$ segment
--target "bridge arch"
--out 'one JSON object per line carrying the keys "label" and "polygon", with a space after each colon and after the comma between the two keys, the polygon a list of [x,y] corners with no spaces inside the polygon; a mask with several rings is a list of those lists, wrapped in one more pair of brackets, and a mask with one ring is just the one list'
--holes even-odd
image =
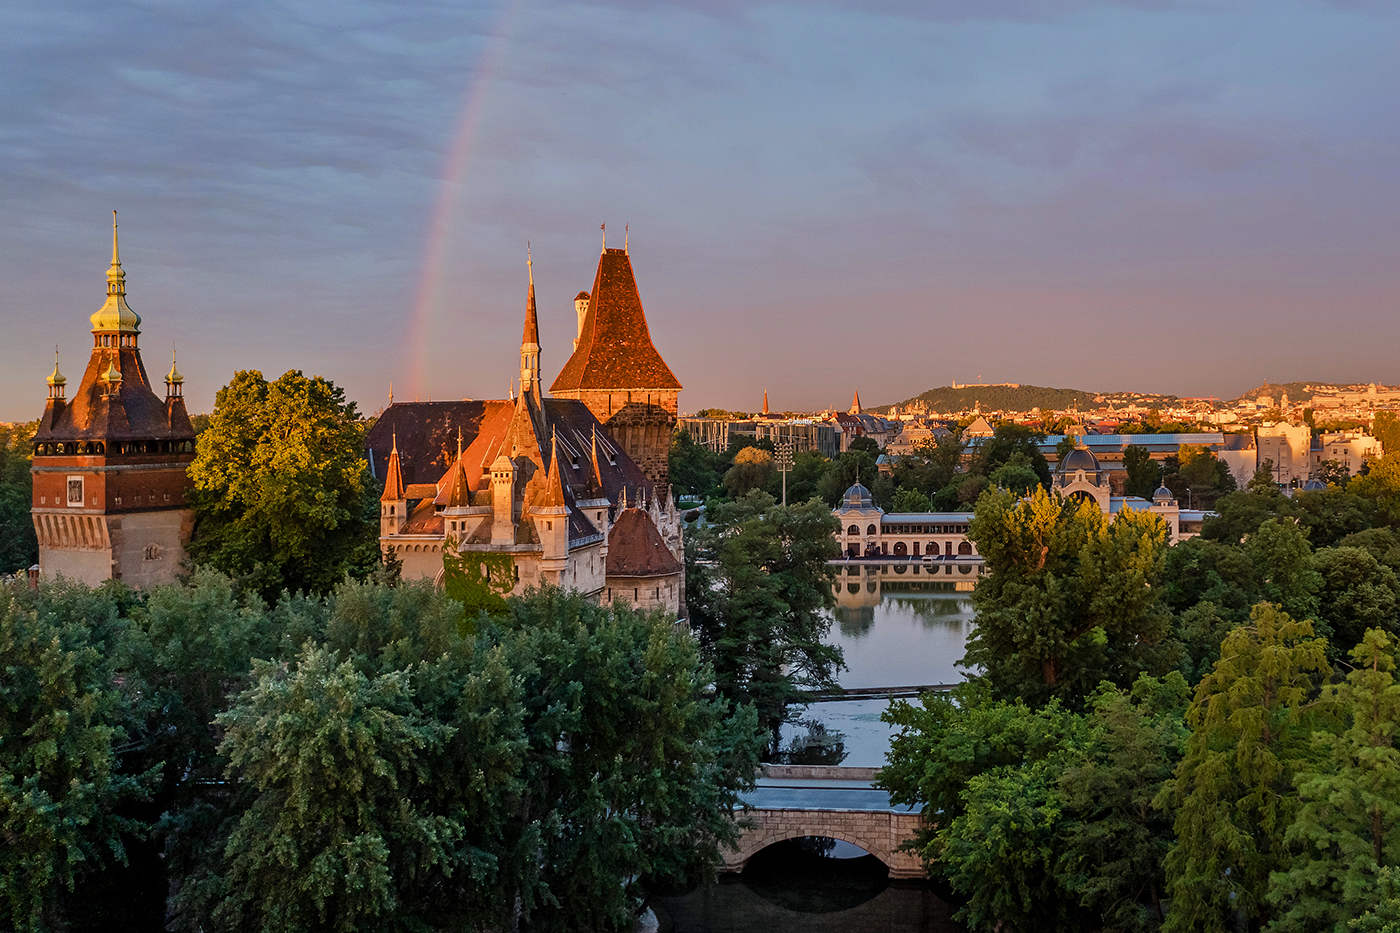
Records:
{"label": "bridge arch", "polygon": [[742,833],[736,849],[725,853],[724,870],[740,872],[754,855],[771,845],[800,837],[813,836],[837,839],[860,848],[877,858],[889,868],[890,878],[922,878],[926,876],[921,861],[911,853],[898,851],[899,845],[916,834],[922,823],[919,813],[847,810],[790,810],[754,809],[748,815],[756,825]]}

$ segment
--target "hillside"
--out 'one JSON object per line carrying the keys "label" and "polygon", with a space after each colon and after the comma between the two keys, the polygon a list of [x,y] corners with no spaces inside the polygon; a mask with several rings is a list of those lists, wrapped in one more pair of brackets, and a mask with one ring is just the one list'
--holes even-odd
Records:
{"label": "hillside", "polygon": [[[1108,405],[1122,406],[1132,403],[1145,407],[1156,407],[1169,403],[1175,397],[1126,393],[1097,393],[1074,389],[1044,387],[1021,384],[1016,386],[1004,385],[954,387],[948,386],[929,390],[915,397],[897,403],[902,407],[918,400],[927,404],[931,410],[942,412],[970,410],[977,404],[984,410],[1004,410],[1027,411],[1033,408],[1052,410],[1079,409],[1094,409]],[[872,409],[879,413],[887,412],[890,406]]]}
{"label": "hillside", "polygon": [[1245,400],[1252,401],[1263,396],[1269,396],[1277,403],[1283,394],[1287,394],[1291,402],[1309,401],[1317,390],[1325,390],[1335,388],[1332,384],[1309,382],[1292,382],[1281,384],[1265,382],[1258,387],[1241,394],[1238,398],[1229,401],[1233,403]]}

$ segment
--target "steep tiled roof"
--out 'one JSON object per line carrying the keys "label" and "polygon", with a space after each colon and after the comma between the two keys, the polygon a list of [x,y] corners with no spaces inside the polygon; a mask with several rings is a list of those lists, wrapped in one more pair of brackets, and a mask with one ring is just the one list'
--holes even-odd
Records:
{"label": "steep tiled roof", "polygon": [[591,389],[681,389],[679,383],[652,343],[629,257],[625,250],[609,249],[602,253],[578,346],[551,386],[552,393]]}
{"label": "steep tiled roof", "polygon": [[621,510],[609,534],[609,549],[606,561],[606,574],[610,577],[646,577],[670,575],[682,572],[682,567],[670,550],[648,514],[638,507]]}
{"label": "steep tiled roof", "polygon": [[[194,440],[195,434],[182,398],[164,401],[152,389],[138,350],[134,348],[108,349],[94,349],[78,388],[67,401],[47,407],[35,436],[36,441],[157,439]],[[116,399],[105,397],[101,376],[114,362],[122,377]]]}

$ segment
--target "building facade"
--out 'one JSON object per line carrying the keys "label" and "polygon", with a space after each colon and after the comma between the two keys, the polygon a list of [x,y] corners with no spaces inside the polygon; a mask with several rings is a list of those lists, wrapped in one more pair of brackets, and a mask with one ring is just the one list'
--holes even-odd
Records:
{"label": "building facade", "polygon": [[859,482],[847,489],[840,505],[832,511],[840,523],[838,541],[845,559],[917,559],[981,561],[974,544],[967,536],[973,512],[887,513],[874,503],[872,493]]}
{"label": "building facade", "polygon": [[183,378],[173,364],[166,377],[164,400],[153,391],[140,354],[141,319],[128,305],[114,214],[112,263],[108,271],[106,302],[90,317],[93,344],[86,370],[71,398],[57,364],[48,379],[48,400],[34,439],[32,518],[38,539],[40,575],[48,577],[62,576],[92,585],[114,578],[137,587],[174,581],[182,566],[193,525],[193,512],[187,502],[186,466],[193,460],[195,435],[183,399]]}
{"label": "building facade", "polygon": [[[682,521],[667,486],[653,480],[583,398],[544,398],[541,377],[542,354],[533,281],[530,277],[520,355],[520,394],[512,400],[392,403],[372,428],[366,442],[371,471],[382,483],[380,545],[401,562],[404,577],[442,581],[445,557],[454,553],[470,560],[477,554],[486,573],[508,573],[511,592],[547,584],[573,589],[597,599],[680,614],[684,591]],[[579,348],[599,359],[606,354],[581,334]],[[644,379],[615,369],[611,376],[619,383]],[[617,261],[606,254],[599,266]]]}

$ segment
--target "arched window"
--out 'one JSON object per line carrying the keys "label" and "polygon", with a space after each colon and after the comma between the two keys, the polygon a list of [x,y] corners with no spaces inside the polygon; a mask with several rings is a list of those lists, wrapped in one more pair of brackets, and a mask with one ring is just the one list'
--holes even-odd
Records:
{"label": "arched window", "polygon": [[908,556],[908,551],[905,542],[901,541],[895,543],[894,550],[894,556],[902,558]]}
{"label": "arched window", "polygon": [[973,551],[971,543],[967,541],[961,541],[958,546],[958,556],[967,556],[972,555]]}
{"label": "arched window", "polygon": [[854,525],[849,526],[847,530],[847,535],[858,536],[859,534],[859,526],[852,524]]}
{"label": "arched window", "polygon": [[878,534],[876,525],[872,524],[868,526],[866,533],[868,535],[874,535]]}

